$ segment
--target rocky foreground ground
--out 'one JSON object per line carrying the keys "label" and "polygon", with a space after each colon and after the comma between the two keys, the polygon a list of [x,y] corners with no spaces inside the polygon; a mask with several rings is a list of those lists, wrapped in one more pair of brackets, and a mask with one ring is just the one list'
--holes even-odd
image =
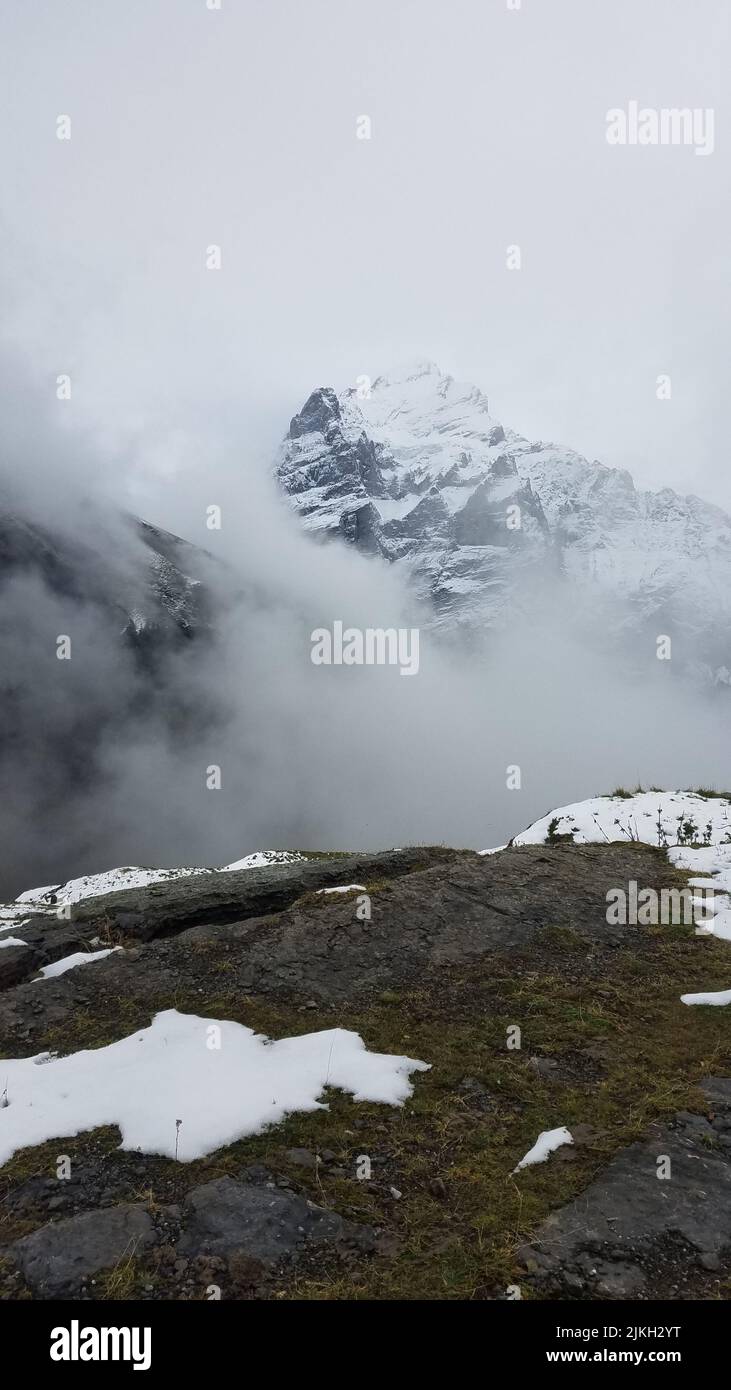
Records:
{"label": "rocky foreground ground", "polygon": [[[0,1056],[8,1058],[99,1047],[142,1029],[163,1008],[239,1022],[276,1039],[338,1026],[357,1031],[371,1050],[424,1059],[432,1068],[415,1076],[413,1097],[400,1107],[361,1103],[330,1089],[327,1110],[305,1113],[190,1164],[119,1149],[119,1131],[102,1129],[23,1150],[0,1169],[0,1297],[177,1298],[728,1298],[731,1294],[731,1035],[727,1009],[683,1006],[680,993],[729,988],[730,944],[683,926],[608,926],[606,891],[634,880],[658,890],[686,883],[662,851],[637,843],[575,845],[560,843],[511,847],[492,855],[428,848],[318,858],[269,868],[191,877],[83,901],[67,921],[37,914],[19,932],[26,945],[0,950]],[[543,1164],[512,1172],[540,1133],[565,1124],[575,1139]],[[40,966],[100,944],[123,949],[56,979],[37,980]],[[321,894],[320,888],[364,884],[371,901],[370,921],[356,916],[357,892]],[[70,1158],[70,1178],[57,1175],[60,1154]]]}

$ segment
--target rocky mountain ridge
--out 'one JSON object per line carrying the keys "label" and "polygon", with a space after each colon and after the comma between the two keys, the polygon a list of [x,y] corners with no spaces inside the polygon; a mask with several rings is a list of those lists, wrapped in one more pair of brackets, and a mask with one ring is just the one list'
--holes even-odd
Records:
{"label": "rocky mountain ridge", "polygon": [[540,607],[542,591],[567,605],[575,621],[591,631],[600,621],[609,637],[644,644],[662,633],[673,637],[679,657],[705,681],[727,684],[731,678],[731,518],[698,497],[638,490],[627,470],[609,468],[563,447],[527,440],[492,417],[487,398],[477,387],[461,384],[425,360],[338,393],[328,386],[315,390],[292,421],[275,465],[276,477],[306,529],[319,538],[339,538],[402,567],[419,595],[430,603],[437,628],[496,629]]}
{"label": "rocky mountain ridge", "polygon": [[34,577],[62,601],[92,605],[98,615],[107,617],[117,635],[136,648],[151,648],[155,641],[166,643],[189,638],[209,626],[211,618],[205,584],[201,576],[209,560],[190,543],[134,516],[118,516],[109,530],[89,526],[87,541],[81,528],[73,538],[11,510],[0,510],[0,588],[15,579]]}

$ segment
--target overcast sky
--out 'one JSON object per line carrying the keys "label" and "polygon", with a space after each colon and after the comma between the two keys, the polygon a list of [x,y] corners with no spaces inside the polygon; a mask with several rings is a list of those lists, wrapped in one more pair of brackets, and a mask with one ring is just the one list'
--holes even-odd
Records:
{"label": "overcast sky", "polygon": [[[20,736],[10,736],[12,803],[0,808],[0,843],[17,887],[122,863],[226,862],[262,845],[378,845],[429,840],[493,846],[553,806],[642,778],[649,786],[727,783],[725,711],[662,679],[653,649],[642,682],[626,676],[600,642],[578,644],[549,587],[530,606],[532,624],[509,629],[477,668],[424,641],[419,682],[377,669],[346,683],[308,661],[307,633],[331,618],[411,626],[414,602],[397,573],[342,547],[313,546],[274,489],[268,465],[289,420],[315,385],[346,386],[418,355],[481,385],[503,424],[632,470],[638,484],[696,492],[731,509],[727,440],[729,198],[726,77],[730,69],[728,0],[524,0],[517,11],[498,0],[222,0],[218,11],[202,0],[0,0],[0,473],[51,530],[113,554],[115,526],[78,502],[98,490],[232,562],[215,573],[223,591],[214,654],[174,662],[166,689],[201,713],[198,741],[170,740],[154,717],[111,727],[86,779],[68,784],[68,730],[135,703],[103,622],[98,633],[30,576],[5,591],[6,672],[24,681]],[[714,112],[712,153],[681,145],[609,145],[605,113],[629,104]],[[73,631],[80,656],[64,686],[49,634]],[[225,768],[224,790],[212,799],[201,774],[210,761]],[[507,764],[523,768],[522,796],[506,788]],[[222,532],[204,527],[210,503],[223,505]],[[71,400],[56,399],[57,376],[71,375]],[[228,712],[221,722],[207,713],[212,690]],[[232,573],[245,596],[228,617]],[[657,377],[668,374],[673,396],[657,400]],[[208,247],[221,247],[221,269],[206,268]],[[521,270],[507,269],[507,249],[520,246]]]}
{"label": "overcast sky", "polygon": [[[486,390],[495,416],[532,437],[556,440],[633,473],[638,484],[694,491],[731,509],[727,438],[729,181],[727,77],[731,68],[729,0],[524,0],[517,12],[500,0],[225,0],[217,11],[199,0],[2,0],[0,15],[0,211],[4,331],[53,398],[57,372],[73,376],[67,421],[100,430],[99,469],[115,489],[163,522],[175,516],[176,483],[208,437],[247,476],[315,384],[345,384],[414,356],[427,356]],[[605,112],[634,100],[646,106],[714,109],[714,152],[701,157],[690,147],[609,147]],[[657,401],[656,378],[670,373],[673,399]],[[222,269],[206,270],[206,247],[221,245]],[[506,247],[521,246],[522,270],[506,270]],[[57,140],[56,121],[71,117],[71,140]],[[356,139],[356,121],[371,118],[372,139]]]}

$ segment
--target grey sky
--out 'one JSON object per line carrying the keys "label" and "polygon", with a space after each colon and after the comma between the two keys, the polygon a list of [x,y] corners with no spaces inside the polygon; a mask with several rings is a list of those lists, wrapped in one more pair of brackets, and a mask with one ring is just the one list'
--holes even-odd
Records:
{"label": "grey sky", "polygon": [[[728,100],[722,83],[731,60],[728,0],[525,0],[517,13],[501,0],[223,0],[220,12],[188,0],[4,0],[0,25],[2,283],[5,331],[52,397],[57,372],[73,374],[67,422],[101,431],[98,465],[110,487],[168,524],[191,458],[208,439],[246,479],[313,385],[338,386],[412,356],[428,356],[487,390],[494,415],[530,436],[563,442],[609,464],[631,468],[639,484],[695,491],[731,509],[726,418],[728,360]],[[685,147],[612,148],[605,142],[605,112],[634,99],[645,105],[714,108],[716,149],[706,158]],[[518,243],[524,260],[520,273],[505,270],[505,247]],[[222,271],[205,270],[205,248],[222,245]],[[356,140],[356,118],[365,113],[374,122],[371,141]],[[671,373],[672,401],[656,400],[656,376]],[[71,141],[55,138],[59,113],[72,117]]]}
{"label": "grey sky", "polygon": [[[607,653],[577,642],[550,587],[535,597],[531,622],[496,639],[482,665],[423,640],[418,682],[388,670],[324,671],[309,662],[308,632],[336,617],[365,626],[414,625],[414,600],[396,571],[342,547],[313,545],[275,491],[267,464],[289,420],[315,385],[342,386],[409,358],[427,356],[484,388],[496,418],[534,438],[552,439],[633,472],[638,484],[697,492],[731,509],[726,437],[728,180],[726,95],[730,26],[727,0],[524,0],[518,12],[497,0],[223,0],[220,12],[196,0],[4,0],[0,9],[0,480],[42,524],[106,548],[87,498],[98,491],[223,557],[216,653],[172,661],[166,689],[204,711],[211,688],[231,712],[227,723],[203,718],[196,739],[176,743],[154,717],[110,732],[81,785],[69,784],[62,758],[52,783],[37,744],[63,750],[78,717],[90,723],[129,693],[109,636],[26,576],[6,590],[3,669],[24,680],[23,725],[5,781],[16,791],[0,811],[0,839],[17,887],[121,863],[225,862],[264,845],[369,846],[429,840],[484,846],[503,840],[551,807],[625,783],[727,784],[725,709],[665,682],[653,654],[641,681],[625,677]],[[609,147],[605,112],[634,100],[645,106],[714,109],[714,152],[705,158],[688,147]],[[52,637],[72,625],[83,650],[64,698]],[[209,796],[202,774],[209,762],[224,767],[223,791]],[[524,768],[523,795],[506,789],[506,765]],[[209,504],[224,508],[220,534],[204,527]],[[56,400],[56,376],[71,374],[72,399]],[[657,401],[656,377],[671,374],[672,400]],[[206,270],[206,247],[221,246],[222,270]],[[523,269],[506,269],[506,248],[518,244]],[[371,117],[372,140],[356,139],[356,120]],[[71,140],[56,139],[58,116],[71,117]],[[231,579],[245,597],[229,609]]]}

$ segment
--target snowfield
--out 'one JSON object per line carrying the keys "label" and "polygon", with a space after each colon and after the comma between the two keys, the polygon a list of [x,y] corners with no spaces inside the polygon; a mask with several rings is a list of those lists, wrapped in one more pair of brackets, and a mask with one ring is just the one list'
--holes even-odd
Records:
{"label": "snowfield", "polygon": [[279,1122],[293,1112],[328,1108],[320,1098],[326,1085],[351,1093],[354,1100],[400,1105],[412,1094],[411,1073],[430,1069],[426,1063],[412,1058],[369,1052],[358,1034],[338,1028],[274,1042],[235,1022],[185,1015],[172,1008],[157,1014],[149,1027],[108,1046],[59,1058],[47,1052],[25,1059],[0,1061],[0,1076],[6,1103],[0,1111],[0,1166],[20,1149],[108,1125],[120,1126],[122,1149],[153,1153],[189,1162]]}
{"label": "snowfield", "polygon": [[[512,844],[542,844],[552,835],[570,835],[577,844],[598,842],[639,840],[650,845],[685,848],[689,842],[704,842],[705,848],[713,852],[705,858],[708,868],[716,861],[716,849],[725,845],[731,848],[731,801],[724,797],[704,797],[692,792],[649,791],[623,796],[602,796],[564,806],[550,812],[513,838]],[[700,862],[695,860],[680,867],[695,867]]]}

